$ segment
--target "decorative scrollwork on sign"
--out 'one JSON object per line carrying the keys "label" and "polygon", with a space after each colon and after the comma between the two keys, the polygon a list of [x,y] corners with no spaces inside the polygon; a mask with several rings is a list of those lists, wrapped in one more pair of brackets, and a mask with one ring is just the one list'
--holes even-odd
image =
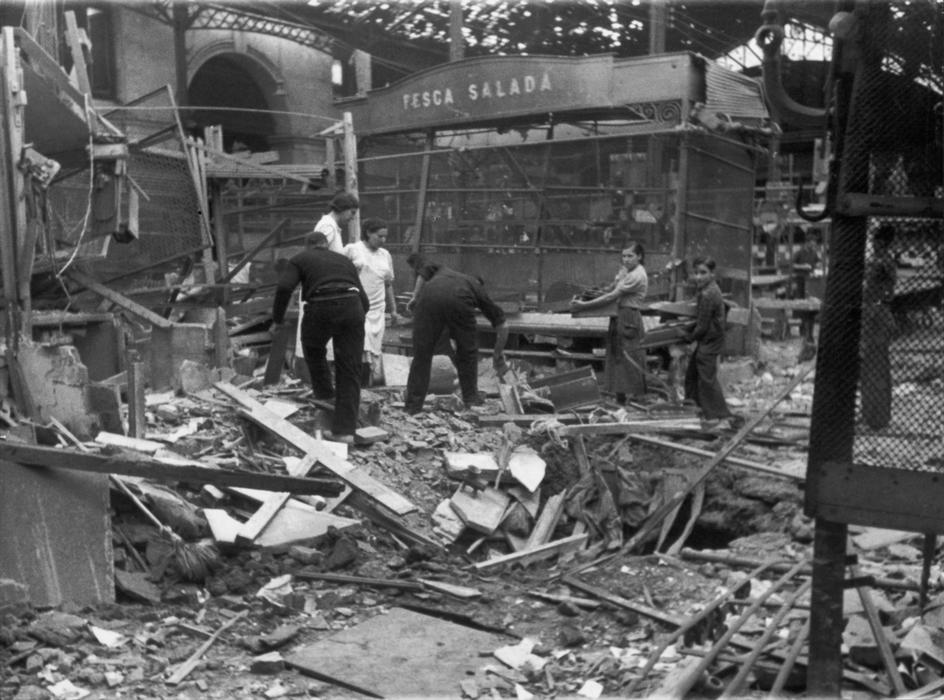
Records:
{"label": "decorative scrollwork on sign", "polygon": [[674,101],[638,103],[626,105],[626,108],[630,111],[637,117],[642,120],[653,122],[660,125],[674,125],[680,123],[681,119],[681,102],[676,100]]}

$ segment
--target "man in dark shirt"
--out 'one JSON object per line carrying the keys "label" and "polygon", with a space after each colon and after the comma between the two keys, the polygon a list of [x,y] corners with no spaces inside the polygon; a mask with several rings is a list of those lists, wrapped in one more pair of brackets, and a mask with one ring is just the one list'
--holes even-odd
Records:
{"label": "man in dark shirt", "polygon": [[[354,264],[345,255],[327,250],[327,239],[324,233],[316,232],[308,236],[308,249],[291,258],[280,273],[273,308],[273,329],[277,329],[284,321],[285,312],[294,289],[301,283],[305,306],[301,331],[302,347],[316,399],[336,400],[332,427],[332,439],[348,443],[353,442],[359,408],[361,366],[365,335],[364,324],[369,302]],[[336,390],[332,382],[326,355],[328,339],[333,340],[335,360]]]}
{"label": "man in dark shirt", "polygon": [[455,361],[463,401],[468,406],[478,403],[478,355],[475,310],[481,310],[496,331],[493,362],[498,372],[506,368],[503,352],[508,334],[503,310],[490,299],[481,281],[446,267],[440,267],[424,284],[416,302],[413,320],[413,354],[405,396],[405,407],[408,413],[415,414],[422,409],[429,384],[432,359],[437,341],[445,329],[455,344]]}

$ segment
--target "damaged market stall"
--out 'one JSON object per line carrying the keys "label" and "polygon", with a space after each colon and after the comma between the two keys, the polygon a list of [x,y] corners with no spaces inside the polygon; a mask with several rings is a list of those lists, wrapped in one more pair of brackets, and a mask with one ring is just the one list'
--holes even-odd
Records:
{"label": "damaged market stall", "polygon": [[758,84],[694,54],[680,53],[629,59],[600,56],[573,58],[535,56],[473,58],[439,66],[343,103],[351,111],[358,140],[359,183],[363,209],[389,221],[388,245],[396,260],[401,281],[410,277],[403,264],[407,254],[420,250],[439,262],[482,276],[497,293],[532,305],[569,299],[575,291],[609,277],[623,239],[639,240],[646,250],[652,297],[673,300],[681,296],[685,260],[703,252],[717,258],[724,290],[740,305],[749,305],[752,202],[756,155],[771,128]]}

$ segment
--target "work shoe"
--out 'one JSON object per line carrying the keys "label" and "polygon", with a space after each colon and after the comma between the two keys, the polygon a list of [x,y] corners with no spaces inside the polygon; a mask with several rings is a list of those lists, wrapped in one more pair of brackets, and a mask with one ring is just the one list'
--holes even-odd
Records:
{"label": "work shoe", "polygon": [[730,428],[736,431],[741,429],[745,425],[746,421],[745,417],[740,415],[734,414],[727,419]]}
{"label": "work shoe", "polygon": [[334,434],[330,432],[325,433],[325,439],[336,442],[352,445],[354,442],[354,435],[350,434]]}

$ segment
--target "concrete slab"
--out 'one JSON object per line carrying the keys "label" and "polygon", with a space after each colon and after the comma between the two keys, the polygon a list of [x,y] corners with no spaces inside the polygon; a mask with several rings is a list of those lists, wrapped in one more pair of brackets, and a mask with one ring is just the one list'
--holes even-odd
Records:
{"label": "concrete slab", "polygon": [[475,676],[488,662],[488,655],[509,642],[507,637],[474,629],[401,608],[393,608],[388,614],[378,615],[362,623],[295,651],[286,658],[287,664],[313,676],[374,697],[425,698],[459,697],[461,681]]}
{"label": "concrete slab", "polygon": [[200,324],[176,324],[170,328],[152,327],[150,342],[146,345],[145,356],[150,389],[157,391],[179,388],[178,370],[183,360],[190,360],[208,367],[212,365],[214,357],[212,329]]}
{"label": "concrete slab", "polygon": [[81,361],[77,350],[74,346],[60,345],[47,346],[25,340],[20,346],[18,356],[25,381],[41,419],[48,420],[50,416],[58,419],[72,432],[81,439],[87,439],[99,429],[97,416],[91,411],[89,397],[89,377],[87,368]]}
{"label": "concrete slab", "polygon": [[3,575],[27,585],[31,604],[38,607],[57,606],[67,601],[82,605],[114,602],[114,567],[109,510],[110,502],[107,476],[54,469],[30,467],[0,460],[0,569]]}

